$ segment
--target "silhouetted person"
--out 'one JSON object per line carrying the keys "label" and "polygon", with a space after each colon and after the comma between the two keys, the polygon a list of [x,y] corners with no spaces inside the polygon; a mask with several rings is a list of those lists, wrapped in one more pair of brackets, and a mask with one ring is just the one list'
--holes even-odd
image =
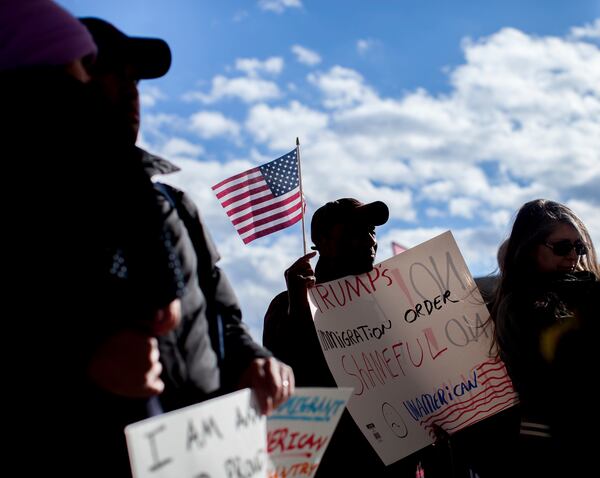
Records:
{"label": "silhouetted person", "polygon": [[[7,373],[5,395],[14,400],[6,409],[23,420],[10,442],[22,453],[19,473],[35,476],[40,469],[46,474],[65,476],[96,476],[110,456],[98,460],[96,445],[102,443],[101,436],[121,436],[123,431],[97,419],[108,411],[97,403],[119,402],[140,418],[148,416],[150,398],[162,390],[157,340],[153,337],[178,321],[177,265],[168,258],[172,250],[165,237],[151,183],[139,163],[127,159],[127,145],[114,125],[106,104],[90,85],[87,67],[94,61],[97,49],[88,31],[66,11],[50,0],[0,1],[0,76],[1,132],[5,154],[5,175],[17,183],[5,210],[10,233],[6,235],[5,272],[9,278],[4,292],[12,305],[5,349],[13,359]],[[98,364],[114,359],[115,336],[126,342],[129,360],[116,359],[117,366],[104,376],[110,383],[97,379]]]}
{"label": "silhouetted person", "polygon": [[579,477],[592,470],[592,447],[587,435],[596,428],[592,418],[581,419],[572,415],[572,406],[579,406],[579,402],[569,403],[577,392],[587,385],[588,375],[597,363],[589,338],[596,330],[600,308],[598,304],[600,271],[595,250],[586,227],[570,208],[553,201],[540,199],[524,204],[517,214],[508,242],[492,314],[499,351],[520,398],[521,421],[522,476],[566,476],[574,473]]}
{"label": "silhouetted person", "polygon": [[[174,256],[179,266],[179,278],[183,291],[181,295],[181,325],[158,337],[163,372],[161,376],[165,386],[159,398],[161,409],[168,411],[187,406],[217,395],[243,387],[251,387],[256,391],[259,403],[264,412],[268,412],[288,397],[293,390],[294,382],[292,369],[273,358],[271,353],[253,341],[243,323],[239,303],[227,278],[217,264],[219,255],[194,203],[183,191],[156,181],[153,190],[153,196],[160,209],[162,222],[173,247]],[[98,47],[97,59],[91,68],[92,82],[108,102],[115,122],[130,147],[131,158],[144,169],[147,178],[180,170],[175,165],[135,146],[140,125],[140,109],[137,85],[139,80],[157,78],[167,73],[171,62],[170,48],[162,39],[129,37],[104,20],[85,17],[82,22],[91,33]]]}
{"label": "silhouetted person", "polygon": [[[311,223],[311,238],[319,257],[314,272],[309,261],[317,254],[312,252],[300,258],[284,272],[288,290],[276,296],[270,304],[264,319],[263,342],[277,357],[293,367],[297,386],[312,386],[335,387],[336,383],[330,372],[317,337],[307,297],[307,289],[317,283],[327,282],[349,275],[358,275],[372,270],[377,250],[376,227],[387,222],[389,215],[388,207],[381,201],[365,204],[353,198],[343,198],[328,203],[315,211]],[[317,472],[318,477],[357,476],[414,476],[417,462],[410,457],[386,467],[355,423],[347,410],[345,410]]]}

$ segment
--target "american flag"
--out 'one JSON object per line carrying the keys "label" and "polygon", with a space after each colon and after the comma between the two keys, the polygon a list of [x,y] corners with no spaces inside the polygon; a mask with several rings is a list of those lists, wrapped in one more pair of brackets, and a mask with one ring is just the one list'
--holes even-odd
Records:
{"label": "american flag", "polygon": [[276,159],[265,164],[235,175],[216,184],[212,188],[240,236],[246,245],[254,240],[290,226],[301,220],[302,216],[302,201],[298,169],[297,149],[295,149]]}

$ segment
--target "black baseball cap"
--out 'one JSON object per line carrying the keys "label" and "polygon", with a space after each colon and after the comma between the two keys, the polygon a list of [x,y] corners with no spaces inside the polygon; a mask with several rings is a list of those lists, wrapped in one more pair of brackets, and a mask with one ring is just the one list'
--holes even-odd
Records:
{"label": "black baseball cap", "polygon": [[171,52],[167,43],[163,39],[140,37],[130,37],[119,30],[107,21],[97,18],[86,17],[79,19],[90,32],[98,48],[98,52],[95,65],[100,70],[109,71],[116,66],[128,65],[134,68],[137,79],[149,79],[161,77],[167,73],[171,64]]}
{"label": "black baseball cap", "polygon": [[343,198],[327,203],[314,212],[311,222],[311,239],[314,244],[318,246],[319,239],[328,233],[333,225],[338,224],[352,224],[356,223],[371,226],[379,226],[385,224],[389,218],[389,209],[387,205],[381,201],[377,201],[365,204],[354,198]]}

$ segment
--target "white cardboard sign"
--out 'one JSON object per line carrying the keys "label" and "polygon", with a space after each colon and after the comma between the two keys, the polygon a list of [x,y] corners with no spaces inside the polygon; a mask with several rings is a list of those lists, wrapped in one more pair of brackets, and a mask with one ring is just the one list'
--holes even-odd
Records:
{"label": "white cardboard sign", "polygon": [[444,430],[452,433],[515,404],[516,396],[503,364],[490,356],[491,325],[487,321],[489,314],[450,231],[376,265],[373,271],[359,276],[351,276],[315,286],[308,293],[316,329],[325,357],[338,386],[355,388],[347,407],[355,421],[384,463],[388,465],[424,447],[433,442],[432,424],[440,425]]}
{"label": "white cardboard sign", "polygon": [[267,477],[268,458],[265,447],[266,443],[266,417],[260,415],[252,393],[248,388],[231,394],[135,423],[126,427],[125,431],[132,469],[134,478],[206,478],[243,476],[248,477]]}

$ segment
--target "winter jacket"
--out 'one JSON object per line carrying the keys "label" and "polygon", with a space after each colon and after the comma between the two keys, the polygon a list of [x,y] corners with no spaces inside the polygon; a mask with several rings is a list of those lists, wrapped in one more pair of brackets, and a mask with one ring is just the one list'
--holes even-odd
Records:
{"label": "winter jacket", "polygon": [[[217,264],[220,256],[195,204],[183,191],[163,183],[155,182],[155,193],[161,208],[164,223],[172,239],[176,254],[181,265],[184,291],[181,297],[182,305],[182,322],[178,328],[159,339],[165,391],[160,398],[165,410],[170,410],[201,401],[217,393],[223,393],[235,389],[243,372],[255,358],[270,357],[271,353],[253,341],[242,321],[242,315],[237,298],[226,275]],[[178,171],[177,167],[166,160],[138,148],[146,172],[151,177]]]}

